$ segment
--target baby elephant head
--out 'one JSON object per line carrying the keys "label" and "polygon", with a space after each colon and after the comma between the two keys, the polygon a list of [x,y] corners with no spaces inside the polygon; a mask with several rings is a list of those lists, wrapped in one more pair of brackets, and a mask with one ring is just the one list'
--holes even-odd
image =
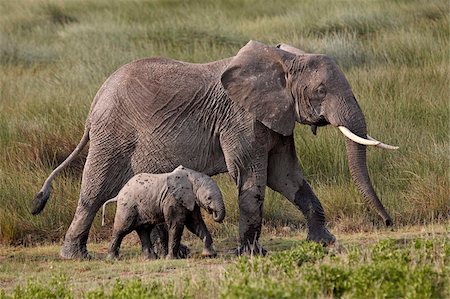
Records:
{"label": "baby elephant head", "polygon": [[175,169],[168,178],[168,187],[170,192],[172,192],[176,199],[180,201],[188,210],[193,211],[196,202],[201,208],[206,210],[209,213],[213,215],[213,219],[217,222],[222,222],[225,216],[225,208],[221,192],[216,183],[208,176],[180,165],[180,166]]}

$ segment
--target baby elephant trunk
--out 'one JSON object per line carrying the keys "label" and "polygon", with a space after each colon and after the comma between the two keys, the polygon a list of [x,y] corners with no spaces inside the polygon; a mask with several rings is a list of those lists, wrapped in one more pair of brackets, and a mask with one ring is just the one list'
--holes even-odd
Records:
{"label": "baby elephant trunk", "polygon": [[214,221],[219,222],[219,223],[223,221],[225,216],[225,208],[222,200],[222,208],[218,209],[213,211],[213,217]]}
{"label": "baby elephant trunk", "polygon": [[208,176],[201,174],[193,178],[192,182],[199,206],[205,209],[209,213],[213,215],[214,221],[219,222],[223,222],[225,215],[225,207],[222,195],[220,190],[214,180]]}
{"label": "baby elephant trunk", "polygon": [[[210,185],[207,189],[209,189],[204,194],[198,197],[199,201],[202,203],[198,204],[205,209],[208,213],[212,214],[214,221],[219,222],[219,223],[223,221],[225,217],[225,208],[222,196],[220,191],[217,186],[215,189],[210,187],[214,185]],[[201,191],[201,187],[199,191]]]}

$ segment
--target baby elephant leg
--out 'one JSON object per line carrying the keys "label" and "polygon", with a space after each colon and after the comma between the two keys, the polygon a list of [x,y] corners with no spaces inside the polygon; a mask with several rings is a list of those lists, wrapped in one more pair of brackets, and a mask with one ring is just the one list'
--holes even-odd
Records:
{"label": "baby elephant leg", "polygon": [[115,230],[114,228],[113,232],[113,236],[109,247],[107,258],[110,259],[117,259],[119,256],[119,250],[123,239],[129,232],[121,230]]}
{"label": "baby elephant leg", "polygon": [[168,253],[166,257],[166,259],[176,259],[180,258],[179,254],[179,250],[181,238],[183,233],[184,225],[184,223],[173,220],[169,220],[167,224],[168,224],[168,238],[169,236],[168,245]]}
{"label": "baby elephant leg", "polygon": [[[168,232],[165,222],[154,226],[150,232],[150,237],[151,243],[153,247],[154,252],[160,257],[166,256],[168,252]],[[190,251],[188,247],[184,244],[180,243],[178,256],[181,258],[185,258],[189,255]]]}
{"label": "baby elephant leg", "polygon": [[214,257],[218,255],[213,247],[213,241],[210,233],[203,219],[201,214],[200,207],[196,206],[193,211],[193,212],[189,214],[186,220],[186,225],[187,229],[196,235],[203,241],[203,245],[202,256],[207,257]]}
{"label": "baby elephant leg", "polygon": [[150,238],[150,233],[151,227],[147,228],[148,227],[140,227],[136,229],[136,230],[140,239],[142,248],[142,254],[144,258],[149,259],[157,259],[158,257],[155,253],[152,246]]}

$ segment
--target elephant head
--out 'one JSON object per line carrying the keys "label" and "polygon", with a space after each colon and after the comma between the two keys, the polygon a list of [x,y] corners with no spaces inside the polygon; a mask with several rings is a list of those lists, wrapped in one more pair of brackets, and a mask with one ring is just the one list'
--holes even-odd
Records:
{"label": "elephant head", "polygon": [[285,136],[291,136],[296,122],[310,125],[314,134],[317,127],[329,124],[340,129],[346,137],[347,157],[351,174],[358,188],[368,202],[373,206],[383,219],[386,225],[392,225],[392,220],[375,193],[369,177],[366,161],[366,145],[372,145],[387,149],[394,149],[398,148],[377,141],[368,136],[365,119],[352,91],[351,87],[343,73],[334,60],[325,55],[309,54],[288,45],[268,46],[252,40],[242,48],[227,66],[222,75],[221,81],[227,95],[255,117],[266,126],[276,132]]}
{"label": "elephant head", "polygon": [[[225,216],[225,208],[221,192],[216,183],[208,176],[180,165],[180,166],[176,168],[170,177],[173,181],[175,177],[175,181],[171,184],[179,191],[185,190],[187,191],[185,186],[176,185],[176,177],[186,177],[189,183],[193,197],[199,206],[204,209],[209,213],[213,215],[213,219],[217,222],[222,222]],[[191,206],[187,202],[182,204],[192,211],[194,204],[193,200]]]}

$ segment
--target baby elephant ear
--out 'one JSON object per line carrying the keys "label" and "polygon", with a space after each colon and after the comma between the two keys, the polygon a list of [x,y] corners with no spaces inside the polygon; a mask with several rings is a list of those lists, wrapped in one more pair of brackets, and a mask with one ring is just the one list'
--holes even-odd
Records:
{"label": "baby elephant ear", "polygon": [[183,205],[184,207],[190,211],[193,211],[195,204],[195,200],[196,198],[194,193],[190,182],[187,177],[187,174],[182,171],[175,171],[167,177],[167,190],[170,195],[174,197],[176,201]]}
{"label": "baby elephant ear", "polygon": [[247,112],[251,113],[261,122],[266,126],[276,132],[286,136],[292,135],[295,124],[294,104],[294,100],[289,89],[287,79],[287,69],[286,62],[294,59],[295,55],[286,51],[254,41],[250,41],[247,45],[243,47],[231,61],[221,76],[221,82],[228,96],[234,101],[244,108]]}

